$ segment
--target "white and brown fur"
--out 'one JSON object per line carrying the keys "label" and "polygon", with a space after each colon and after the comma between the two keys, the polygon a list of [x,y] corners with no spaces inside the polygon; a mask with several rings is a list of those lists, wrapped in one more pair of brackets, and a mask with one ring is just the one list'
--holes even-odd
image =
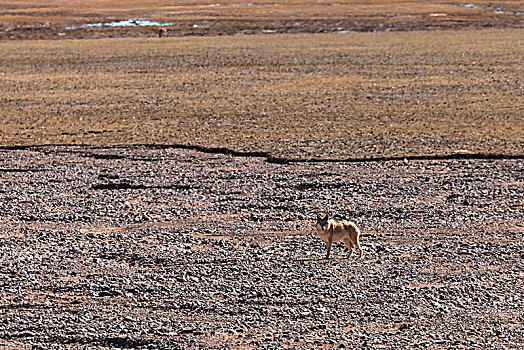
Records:
{"label": "white and brown fur", "polygon": [[359,240],[360,230],[354,223],[347,221],[343,221],[337,222],[329,218],[328,214],[323,217],[317,214],[316,229],[322,240],[327,243],[327,253],[326,258],[329,258],[331,247],[333,242],[342,241],[349,252],[348,258],[352,253],[354,245],[359,252],[359,257],[362,256],[362,250],[360,247]]}

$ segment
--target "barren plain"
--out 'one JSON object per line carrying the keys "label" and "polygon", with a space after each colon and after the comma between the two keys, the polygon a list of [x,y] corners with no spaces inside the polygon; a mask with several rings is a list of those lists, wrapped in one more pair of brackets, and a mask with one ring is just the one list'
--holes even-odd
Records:
{"label": "barren plain", "polygon": [[[524,345],[524,319],[523,164],[521,160],[388,161],[356,163],[310,163],[274,164],[258,158],[206,153],[169,147],[83,147],[52,146],[0,151],[0,245],[0,344],[11,347],[158,348],[330,348],[521,349]],[[325,244],[312,232],[316,212],[330,212],[337,218],[352,218],[362,229],[363,258],[348,257],[339,243],[334,245],[331,259],[325,260]]]}
{"label": "barren plain", "polygon": [[242,2],[235,0],[216,1],[202,0],[189,0],[182,2],[168,2],[161,0],[115,0],[66,1],[52,0],[43,3],[37,0],[16,0],[0,4],[0,39],[48,39],[122,37],[155,37],[159,28],[152,26],[143,26],[134,21],[124,27],[110,24],[131,19],[144,19],[164,25],[170,36],[240,35],[284,33],[329,33],[388,31],[432,30],[452,29],[523,28],[524,5],[522,1],[508,0],[502,1],[480,0],[472,2],[454,2],[438,0],[421,1],[415,0],[384,0],[362,1],[347,0],[327,1],[303,0],[264,0],[253,2]]}
{"label": "barren plain", "polygon": [[[262,1],[254,2],[218,1],[54,1],[18,0],[0,4],[0,347],[11,349],[83,348],[216,349],[331,348],[524,349],[524,195],[523,6],[521,1],[480,1],[460,3],[440,1]],[[340,244],[334,244],[331,259],[325,259],[325,245],[313,232],[317,212],[355,221],[362,231],[363,258],[348,257]],[[155,23],[167,29],[167,37],[157,38],[158,27],[138,24]]]}
{"label": "barren plain", "polygon": [[334,160],[384,157],[439,156],[461,153],[521,156],[524,142],[523,94],[524,30],[520,29],[427,32],[286,35],[229,37],[19,41],[0,41],[0,72],[2,79],[0,90],[0,143],[5,145],[66,144],[105,145],[132,144],[166,144],[228,149],[237,152],[266,154],[275,158]]}

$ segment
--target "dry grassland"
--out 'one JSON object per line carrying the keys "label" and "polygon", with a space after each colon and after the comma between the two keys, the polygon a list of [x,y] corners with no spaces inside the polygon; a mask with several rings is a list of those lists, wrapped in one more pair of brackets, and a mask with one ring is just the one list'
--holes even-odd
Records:
{"label": "dry grassland", "polygon": [[316,158],[335,159],[390,156],[439,155],[458,152],[521,155],[524,143],[523,88],[524,47],[522,43],[523,29],[505,30],[340,34],[322,34],[186,38],[35,41],[0,41],[0,145],[59,144],[112,145],[121,144],[178,144],[228,148],[243,152],[268,152],[273,155],[305,159]]}
{"label": "dry grassland", "polygon": [[[363,1],[348,0],[326,1],[302,0],[263,0],[255,2],[232,0],[217,1],[213,0],[189,0],[182,2],[167,2],[159,0],[129,1],[92,0],[88,1],[55,1],[19,0],[0,4],[0,38],[76,38],[120,36],[153,36],[155,27],[99,28],[86,28],[81,26],[89,23],[110,22],[139,17],[171,24],[167,27],[171,35],[212,35],[271,32],[288,33],[349,31],[401,30],[450,28],[523,27],[522,15],[524,8],[522,1],[473,1],[474,7],[465,7],[469,2],[453,2],[438,0],[425,1],[411,0],[385,0]],[[70,26],[81,27],[74,30],[66,30]]]}

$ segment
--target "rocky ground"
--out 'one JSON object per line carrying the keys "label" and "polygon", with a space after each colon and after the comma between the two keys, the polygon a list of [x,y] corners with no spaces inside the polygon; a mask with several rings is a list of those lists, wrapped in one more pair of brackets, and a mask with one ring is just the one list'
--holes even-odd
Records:
{"label": "rocky ground", "polygon": [[[0,346],[27,348],[73,347],[98,348],[273,348],[278,347],[309,348],[524,348],[524,275],[523,204],[524,163],[520,160],[441,160],[270,164],[263,158],[213,154],[173,148],[120,147],[102,148],[52,146],[0,150]],[[348,257],[339,243],[334,246],[331,259],[324,259],[325,245],[313,232],[314,218],[319,211],[355,221],[362,229],[363,258]]]}

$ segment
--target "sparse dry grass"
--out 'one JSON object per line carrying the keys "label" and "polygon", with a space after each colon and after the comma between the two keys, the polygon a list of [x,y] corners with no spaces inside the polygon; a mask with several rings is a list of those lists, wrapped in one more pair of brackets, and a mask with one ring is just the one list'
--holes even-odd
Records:
{"label": "sparse dry grass", "polygon": [[16,0],[0,5],[0,20],[8,22],[13,18],[20,18],[25,17],[39,19],[55,15],[60,24],[69,24],[83,18],[113,18],[117,16],[142,16],[146,14],[153,15],[157,18],[200,18],[205,16],[214,17],[242,17],[246,18],[255,17],[280,18],[292,15],[297,17],[304,16],[316,16],[341,17],[349,15],[368,16],[408,16],[427,15],[437,13],[444,13],[450,15],[462,15],[468,17],[484,14],[496,8],[500,8],[507,12],[523,10],[523,2],[514,0],[498,1],[489,1],[483,0],[473,1],[477,8],[468,8],[464,6],[467,2],[452,2],[440,0],[434,0],[421,2],[417,0],[385,0],[363,1],[348,0],[330,1],[302,0],[262,0],[254,2],[233,0],[214,1],[210,0],[189,0],[182,2],[168,2],[160,0],[143,0],[139,1],[119,0],[115,1],[101,0],[78,1],[73,0],[63,1],[58,0],[42,2],[37,0]]}
{"label": "sparse dry grass", "polygon": [[524,145],[523,86],[524,49],[522,44],[523,30],[500,30],[392,33],[326,34],[187,38],[36,41],[5,41],[0,43],[0,145],[65,143],[100,145],[123,144],[188,144],[212,147],[227,147],[240,151],[265,151],[275,155],[299,158],[332,158],[448,154],[458,151],[488,153],[521,154]]}
{"label": "sparse dry grass", "polygon": [[[173,24],[168,27],[170,35],[216,35],[246,33],[260,33],[268,30],[282,33],[329,32],[345,30],[366,31],[429,29],[448,28],[523,27],[522,15],[514,14],[524,12],[523,1],[475,1],[476,8],[465,8],[466,2],[452,2],[440,0],[423,1],[413,0],[385,0],[365,1],[345,0],[335,1],[295,0],[263,0],[254,2],[234,0],[217,1],[211,0],[189,0],[182,2],[167,2],[159,0],[129,1],[118,0],[58,1],[17,0],[0,5],[0,39],[14,39],[18,38],[33,39],[74,37],[79,38],[96,37],[153,36],[156,28],[82,28],[74,30],[65,30],[70,26],[80,26],[90,23],[119,21],[131,18],[144,18]],[[493,11],[500,7],[504,13],[499,15]]]}

